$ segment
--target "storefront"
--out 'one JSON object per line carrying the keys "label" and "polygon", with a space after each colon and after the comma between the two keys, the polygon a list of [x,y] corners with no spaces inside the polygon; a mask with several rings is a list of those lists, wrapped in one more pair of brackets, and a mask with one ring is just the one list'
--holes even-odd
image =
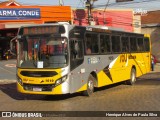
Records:
{"label": "storefront", "polygon": [[4,52],[8,49],[9,49],[10,40],[15,37],[18,31],[18,28],[23,25],[40,24],[48,23],[63,22],[71,22],[71,7],[69,6],[22,6],[12,1],[5,4],[3,2],[3,6],[0,2],[0,59],[4,58],[3,57]]}
{"label": "storefront", "polygon": [[[9,48],[10,40],[16,36],[19,27],[23,25],[40,24],[48,23],[63,22],[69,22],[73,24],[78,25],[87,26],[88,24],[88,13],[86,9],[73,9],[72,10],[70,6],[23,6],[13,0],[11,0],[6,2],[0,3],[0,50],[0,54],[3,54],[4,50]],[[94,9],[91,14],[92,18],[91,23],[91,25],[102,25],[117,28],[126,31],[130,32],[134,32],[134,27],[133,22],[134,24],[133,14],[133,10],[129,9],[125,10],[118,10],[108,9],[105,11],[102,9]]]}

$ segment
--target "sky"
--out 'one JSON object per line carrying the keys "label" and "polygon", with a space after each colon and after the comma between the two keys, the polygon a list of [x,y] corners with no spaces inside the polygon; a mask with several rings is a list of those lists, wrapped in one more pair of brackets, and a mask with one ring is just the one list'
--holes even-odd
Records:
{"label": "sky", "polygon": [[[160,10],[160,0],[133,0],[133,2],[127,2],[115,3],[115,0],[98,0],[93,4],[94,9],[98,9],[100,8],[104,9],[106,4],[107,4],[107,10],[108,8],[115,9],[119,9],[119,8],[123,9],[127,8],[128,9],[132,9],[136,10],[139,9],[149,11]],[[44,6],[48,5],[52,6],[53,5],[59,5],[59,0],[14,0],[21,4],[28,5],[40,5]],[[74,8],[85,8],[85,4],[84,4],[86,0],[62,0],[64,4],[64,5],[73,7]],[[0,2],[6,1],[8,0],[0,0]],[[107,2],[109,1],[109,3]]]}

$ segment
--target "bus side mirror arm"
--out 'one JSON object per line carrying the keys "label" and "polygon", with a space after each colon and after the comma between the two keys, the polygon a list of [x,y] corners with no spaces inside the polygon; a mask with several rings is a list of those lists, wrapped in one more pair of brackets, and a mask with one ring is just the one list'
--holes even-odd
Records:
{"label": "bus side mirror arm", "polygon": [[15,37],[12,39],[11,38],[10,45],[10,50],[11,54],[16,55],[16,47],[15,49],[16,45],[17,36]]}

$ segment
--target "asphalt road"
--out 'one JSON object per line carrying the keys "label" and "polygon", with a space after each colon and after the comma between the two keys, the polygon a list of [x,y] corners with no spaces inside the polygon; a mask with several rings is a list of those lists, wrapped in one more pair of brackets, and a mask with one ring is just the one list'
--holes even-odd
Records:
{"label": "asphalt road", "polygon": [[0,78],[1,82],[3,80],[16,80],[16,60],[14,59],[10,59],[12,60],[0,60]]}
{"label": "asphalt road", "polygon": [[[136,111],[134,112],[143,111],[156,111],[160,112],[160,74],[159,69],[157,66],[155,71],[145,75],[138,79],[135,85],[133,86],[123,85],[125,84],[121,83],[97,89],[96,90],[92,97],[86,97],[79,93],[63,95],[48,96],[40,95],[29,95],[18,93],[16,89],[16,83],[13,81],[9,81],[13,79],[9,76],[13,76],[15,75],[14,71],[14,67],[10,69],[11,68],[4,67],[5,71],[4,73],[8,71],[9,72],[5,74],[7,75],[8,74],[9,79],[0,82],[0,111],[36,111],[34,112],[41,111],[96,111],[132,111]],[[140,120],[138,119],[147,120],[159,119],[159,117],[128,117],[130,118],[122,117],[107,117],[108,120],[109,119],[121,119],[119,120],[127,119]],[[71,117],[62,117],[69,120],[72,119],[106,119],[107,118],[90,117],[83,118],[77,117],[79,118]],[[61,117],[52,118],[48,117],[44,117],[46,118],[42,118],[42,120],[61,119]],[[3,66],[5,66],[5,60],[0,63]],[[31,120],[34,118],[20,118],[24,120],[28,119]],[[0,71],[4,71],[2,66]],[[15,119],[16,120],[19,118],[12,118],[11,120]],[[1,78],[5,77],[6,76],[1,76]],[[15,63],[14,59],[12,62]],[[73,114],[77,114],[75,113],[73,112]]]}

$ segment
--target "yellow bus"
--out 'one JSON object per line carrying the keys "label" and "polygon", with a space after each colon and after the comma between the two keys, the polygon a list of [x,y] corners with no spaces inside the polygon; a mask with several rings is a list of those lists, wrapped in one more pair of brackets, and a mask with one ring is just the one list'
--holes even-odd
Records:
{"label": "yellow bus", "polygon": [[150,40],[148,35],[132,33],[122,31],[111,28],[106,27],[94,26],[87,26],[87,27],[71,25],[66,23],[56,23],[52,24],[48,24],[28,26],[24,26],[20,27],[17,37],[17,87],[18,91],[22,93],[33,94],[43,94],[47,95],[64,94],[79,92],[83,92],[85,95],[90,96],[94,91],[94,87],[100,87],[124,81],[129,85],[133,85],[138,77],[149,72],[151,67],[150,54]]}

